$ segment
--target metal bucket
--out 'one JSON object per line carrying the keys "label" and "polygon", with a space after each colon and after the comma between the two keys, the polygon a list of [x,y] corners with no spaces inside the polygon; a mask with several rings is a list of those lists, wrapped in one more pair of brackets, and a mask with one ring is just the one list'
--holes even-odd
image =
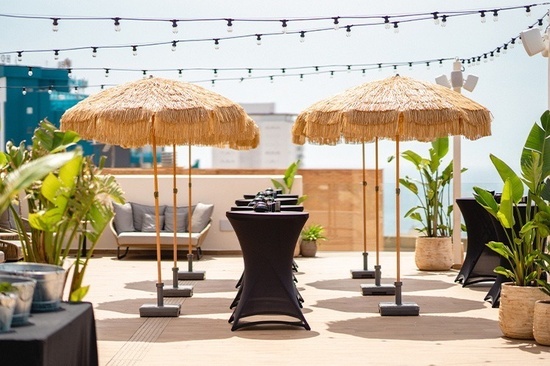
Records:
{"label": "metal bucket", "polygon": [[11,324],[13,326],[23,325],[28,323],[28,319],[30,315],[32,302],[37,280],[23,276],[4,274],[0,274],[0,282],[8,282],[17,288],[16,301],[15,307]]}
{"label": "metal bucket", "polygon": [[47,264],[20,262],[15,263],[4,263],[0,264],[0,273],[29,277],[37,281],[32,302],[31,312],[45,312],[54,311],[60,308],[64,285],[66,276],[66,272],[63,267]]}

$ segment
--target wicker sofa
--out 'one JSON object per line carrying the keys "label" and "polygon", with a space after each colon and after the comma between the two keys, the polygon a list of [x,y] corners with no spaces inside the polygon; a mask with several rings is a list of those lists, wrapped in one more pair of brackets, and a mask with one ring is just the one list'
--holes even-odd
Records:
{"label": "wicker sofa", "polygon": [[[128,254],[130,247],[142,249],[156,249],[156,234],[155,211],[154,206],[130,202],[123,205],[115,204],[115,216],[110,223],[110,228],[116,240],[117,246],[117,258],[122,259]],[[161,249],[173,249],[174,231],[176,232],[178,250],[186,250],[189,244],[188,219],[188,206],[179,207],[175,210],[172,206],[161,205],[159,208],[161,229],[160,234],[160,241]],[[202,256],[202,251],[201,247],[211,226],[211,220],[214,204],[198,203],[192,207],[191,242],[194,253],[199,260]],[[176,227],[174,227],[174,216],[176,216]],[[122,254],[121,249],[126,249]]]}

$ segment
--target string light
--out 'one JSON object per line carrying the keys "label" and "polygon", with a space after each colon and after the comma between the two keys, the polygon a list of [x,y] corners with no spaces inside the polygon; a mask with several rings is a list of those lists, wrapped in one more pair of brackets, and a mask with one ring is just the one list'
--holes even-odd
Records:
{"label": "string light", "polygon": [[70,79],[72,76],[72,69],[70,68],[67,69],[67,74]]}
{"label": "string light", "polygon": [[379,63],[378,66],[378,71],[381,72],[382,68],[382,64]]}
{"label": "string light", "polygon": [[107,67],[105,70],[105,76],[106,78],[109,77],[109,70]]}
{"label": "string light", "polygon": [[93,58],[97,57],[97,47],[92,47],[92,57],[95,57]]}
{"label": "string light", "polygon": [[351,65],[348,65],[347,68],[347,73],[350,73],[351,71]]}
{"label": "string light", "polygon": [[272,76],[270,76],[270,83],[273,83],[274,81],[274,77]]}
{"label": "string light", "polygon": [[543,19],[541,18],[542,19],[538,19],[538,27],[542,29],[543,25]]}
{"label": "string light", "polygon": [[215,80],[211,80],[211,86],[214,87],[215,87]]}
{"label": "string light", "polygon": [[426,66],[429,71],[430,68],[430,62],[426,62]]}
{"label": "string light", "polygon": [[252,69],[249,68],[248,71],[248,77],[251,77],[252,73]]}
{"label": "string light", "polygon": [[346,35],[347,37],[351,37],[351,25],[347,25],[346,28]]}
{"label": "string light", "polygon": [[227,32],[231,33],[233,30],[233,19],[226,19],[227,23]]}
{"label": "string light", "polygon": [[299,78],[300,82],[303,82],[303,79],[304,75],[302,74],[300,74],[300,80]]}
{"label": "string light", "polygon": [[442,27],[446,27],[447,21],[447,15],[443,15],[441,21],[441,25]]}
{"label": "string light", "polygon": [[178,25],[177,20],[173,19],[172,22],[172,32],[175,34],[179,33],[178,32]]}
{"label": "string light", "polygon": [[281,69],[282,74],[285,74],[286,73],[286,69],[284,68]]}
{"label": "string light", "polygon": [[409,70],[412,70],[413,69],[412,65],[413,67],[413,63],[411,62],[408,63],[409,67]]}
{"label": "string light", "polygon": [[362,69],[362,76],[365,77],[366,75],[366,69]]}
{"label": "string light", "polygon": [[22,60],[22,55],[23,51],[18,51],[17,54],[17,58],[18,62],[21,62]]}
{"label": "string light", "polygon": [[332,79],[334,76],[334,71],[330,71],[330,78]]}
{"label": "string light", "polygon": [[58,32],[59,28],[59,22],[58,24],[59,18],[52,18],[53,23],[52,26],[52,31],[54,32]]}
{"label": "string light", "polygon": [[443,59],[440,59],[439,62],[439,67],[442,67],[443,65]]}
{"label": "string light", "polygon": [[219,49],[220,48],[219,43],[219,39],[214,39],[214,43],[215,49]]}
{"label": "string light", "polygon": [[137,47],[138,46],[134,45],[132,47],[132,52],[133,56],[137,56]]}
{"label": "string light", "polygon": [[74,91],[77,95],[79,92],[78,86],[74,86]]}
{"label": "string light", "polygon": [[531,6],[525,6],[526,16],[530,17],[531,15]]}
{"label": "string light", "polygon": [[176,51],[177,47],[177,41],[173,40],[175,41],[172,41],[172,45],[171,49],[174,53]]}
{"label": "string light", "polygon": [[438,12],[434,12],[433,14],[432,12],[434,23],[435,25],[439,25],[440,21],[439,20]]}
{"label": "string light", "polygon": [[59,50],[54,50],[54,60],[58,60],[59,58]]}
{"label": "string light", "polygon": [[28,75],[29,77],[33,75],[33,69],[32,67],[28,67]]}
{"label": "string light", "polygon": [[496,22],[498,21],[498,10],[493,10],[493,21]]}
{"label": "string light", "polygon": [[144,78],[146,78],[147,74],[147,70],[142,70],[143,79]]}
{"label": "string light", "polygon": [[214,77],[217,78],[218,76],[218,70],[217,69],[213,69]]}
{"label": "string light", "polygon": [[261,45],[262,41],[261,39],[261,35],[260,34],[256,34],[256,41],[257,45]]}
{"label": "string light", "polygon": [[178,77],[181,78],[183,74],[183,70],[182,69],[178,69]]}
{"label": "string light", "polygon": [[27,93],[26,87],[23,87],[22,90],[22,95],[26,95]]}
{"label": "string light", "polygon": [[334,29],[337,30],[339,29],[339,17],[333,17],[333,19]]}
{"label": "string light", "polygon": [[305,31],[300,31],[300,39],[299,39],[301,43],[304,43],[305,39]]}
{"label": "string light", "polygon": [[50,94],[51,95],[53,91],[53,89],[51,85],[48,87],[48,94]]}
{"label": "string light", "polygon": [[121,30],[120,22],[120,18],[118,17],[114,18],[113,17],[114,23],[114,27],[116,32],[120,32]]}
{"label": "string light", "polygon": [[394,33],[398,33],[399,32],[398,23],[399,22],[395,22],[393,23]]}
{"label": "string light", "polygon": [[383,17],[385,26],[386,29],[390,29],[390,25],[389,16],[385,16]]}
{"label": "string light", "polygon": [[285,19],[280,21],[282,22],[282,33],[286,34],[287,32],[287,20]]}

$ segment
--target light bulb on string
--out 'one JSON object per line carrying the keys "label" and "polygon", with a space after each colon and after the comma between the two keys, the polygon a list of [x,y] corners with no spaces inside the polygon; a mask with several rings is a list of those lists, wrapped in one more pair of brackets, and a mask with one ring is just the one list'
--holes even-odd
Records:
{"label": "light bulb on string", "polygon": [[51,95],[53,91],[53,87],[50,85],[48,88],[48,92],[47,90],[48,94],[50,94]]}
{"label": "light bulb on string", "polygon": [[300,82],[303,82],[303,76],[305,75],[301,74],[300,75],[300,80],[299,78]]}
{"label": "light bulb on string", "polygon": [[434,12],[433,14],[432,12],[434,23],[435,25],[439,25],[440,21],[439,19],[438,12]]}
{"label": "light bulb on string", "polygon": [[287,20],[285,19],[286,20],[281,20],[282,24],[282,33],[286,34],[287,32]]}
{"label": "light bulb on string", "polygon": [[252,75],[252,69],[249,68],[248,71],[248,77],[251,77]]}
{"label": "light bulb on string", "polygon": [[105,86],[104,84],[101,84],[100,87],[101,90],[103,90]]}
{"label": "light bulb on string", "polygon": [[33,69],[32,67],[28,67],[28,75],[29,77],[33,75]]}
{"label": "light bulb on string", "polygon": [[366,75],[366,69],[362,69],[362,76],[365,77]]}
{"label": "light bulb on string", "polygon": [[220,47],[219,42],[219,39],[214,39],[214,47],[217,51]]}
{"label": "light bulb on string", "polygon": [[177,34],[179,30],[178,29],[178,25],[177,20],[173,19],[175,20],[170,21],[172,22],[172,32],[175,34]]}
{"label": "light bulb on string", "polygon": [[478,56],[476,60],[476,65],[480,65],[481,60],[481,56]]}
{"label": "light bulb on string", "polygon": [[54,32],[58,32],[59,28],[59,22],[58,24],[59,18],[51,18],[53,22],[52,25],[52,31]]}
{"label": "light bulb on string", "polygon": [[244,79],[242,76],[239,81],[241,84],[244,80]]}
{"label": "light bulb on string", "polygon": [[509,44],[504,44],[502,49],[502,53],[505,54],[507,53],[508,45]]}
{"label": "light bulb on string", "polygon": [[72,78],[72,69],[70,68],[67,69],[67,74],[68,78]]}
{"label": "light bulb on string", "polygon": [[430,62],[426,62],[427,71],[428,70],[430,69]]}
{"label": "light bulb on string", "polygon": [[22,55],[23,51],[18,51],[17,54],[17,58],[18,62],[22,62]]}
{"label": "light bulb on string", "polygon": [[486,18],[485,11],[481,10],[483,11],[480,11],[481,23],[486,23]]}
{"label": "light bulb on string", "polygon": [[258,46],[262,44],[261,36],[260,34],[256,34],[256,43]]}
{"label": "light bulb on string", "polygon": [[494,51],[491,51],[490,54],[490,60],[493,61],[494,59]]}
{"label": "light bulb on string", "polygon": [[385,26],[386,29],[390,29],[391,25],[390,26],[389,16],[385,16],[383,17]]}
{"label": "light bulb on string", "polygon": [[270,83],[273,83],[274,81],[274,77],[272,76],[270,76]]}
{"label": "light bulb on string", "polygon": [[382,64],[379,63],[378,66],[378,71],[381,72],[382,70]]}
{"label": "light bulb on string", "polygon": [[510,44],[510,48],[513,49],[516,41],[516,38],[512,38]]}
{"label": "light bulb on string", "polygon": [[496,22],[499,20],[498,15],[498,10],[493,10],[493,21]]}
{"label": "light bulb on string", "polygon": [[300,37],[299,39],[301,43],[304,43],[305,39],[305,31],[300,31]]}
{"label": "light bulb on string", "polygon": [[350,73],[351,71],[351,65],[347,65],[347,73]]}
{"label": "light bulb on string", "polygon": [[543,19],[541,18],[539,19],[538,20],[538,26],[542,31],[543,29]]}
{"label": "light bulb on string", "polygon": [[447,15],[443,15],[441,21],[441,27],[446,27],[447,23]]}
{"label": "light bulb on string", "polygon": [[399,33],[398,22],[394,22],[393,25],[394,33]]}
{"label": "light bulb on string", "polygon": [[339,29],[339,17],[333,17],[333,21],[334,29],[337,30]]}
{"label": "light bulb on string", "polygon": [[171,48],[172,52],[175,52],[177,48],[177,41],[173,40],[175,41],[172,41],[172,46]]}
{"label": "light bulb on string", "polygon": [[439,62],[439,67],[441,68],[443,65],[443,59],[440,59]]}
{"label": "light bulb on string", "polygon": [[409,67],[409,70],[412,70],[413,68],[413,63],[411,62],[408,63]]}
{"label": "light bulb on string", "polygon": [[182,69],[178,69],[178,77],[181,78],[183,73],[183,70]]}
{"label": "light bulb on string", "polygon": [[218,76],[218,70],[217,69],[213,69],[213,73],[215,78],[219,77]]}
{"label": "light bulb on string", "polygon": [[483,56],[483,62],[486,63],[487,63],[488,59],[487,57],[487,53],[486,52]]}
{"label": "light bulb on string", "polygon": [[77,95],[79,92],[78,86],[74,86],[74,91]]}
{"label": "light bulb on string", "polygon": [[59,58],[59,50],[54,50],[54,60],[58,60]]}
{"label": "light bulb on string", "polygon": [[393,65],[393,72],[396,74],[398,72],[397,67],[397,65]]}
{"label": "light bulb on string", "polygon": [[231,33],[233,30],[233,19],[226,19],[227,23],[227,32]]}
{"label": "light bulb on string", "polygon": [[114,27],[116,32],[120,32],[121,30],[120,22],[120,18],[116,17],[117,18],[113,18],[114,22]]}
{"label": "light bulb on string", "polygon": [[526,12],[526,16],[529,17],[531,16],[531,6],[525,6]]}
{"label": "light bulb on string", "polygon": [[107,67],[105,70],[105,76],[106,78],[109,77],[109,70]]}
{"label": "light bulb on string", "polygon": [[132,47],[132,52],[133,56],[137,56],[137,47],[138,46],[134,45]]}
{"label": "light bulb on string", "polygon": [[330,71],[330,78],[332,79],[334,76],[334,71]]}
{"label": "light bulb on string", "polygon": [[284,68],[281,69],[282,74],[285,74],[286,73],[286,69]]}
{"label": "light bulb on string", "polygon": [[319,66],[315,66],[314,68],[316,73],[317,72],[319,71]]}
{"label": "light bulb on string", "polygon": [[147,78],[147,70],[142,70],[142,74],[144,79]]}
{"label": "light bulb on string", "polygon": [[23,87],[22,90],[22,95],[26,95],[27,93],[26,87]]}
{"label": "light bulb on string", "polygon": [[346,28],[346,35],[347,37],[351,37],[351,25],[347,25]]}
{"label": "light bulb on string", "polygon": [[215,87],[215,80],[211,80],[211,86],[214,87]]}
{"label": "light bulb on string", "polygon": [[498,57],[499,57],[501,52],[501,48],[499,47],[497,47],[495,56]]}

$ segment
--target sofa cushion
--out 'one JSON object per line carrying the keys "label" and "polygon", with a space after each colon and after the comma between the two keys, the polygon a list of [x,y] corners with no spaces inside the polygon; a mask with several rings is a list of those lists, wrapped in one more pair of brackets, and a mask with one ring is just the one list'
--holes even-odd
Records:
{"label": "sofa cushion", "polygon": [[133,220],[133,213],[131,203],[119,204],[113,201],[113,205],[115,214],[114,221],[115,227],[118,233],[128,231],[132,232],[135,231]]}
{"label": "sofa cushion", "polygon": [[197,233],[203,230],[208,224],[212,216],[214,206],[215,205],[211,204],[198,203],[192,212],[192,219],[191,232]]}
{"label": "sofa cushion", "polygon": [[[143,218],[145,213],[155,215],[155,206],[145,205],[132,202],[131,203],[133,214],[133,224],[136,231],[142,231],[143,222]],[[165,205],[159,205],[159,215],[164,215],[164,211],[166,207]]]}
{"label": "sofa cushion", "polygon": [[[177,207],[176,209],[177,219],[176,232],[186,232],[188,225],[188,207],[187,206],[183,207]],[[164,231],[170,232],[174,232],[173,222],[174,216],[174,208],[171,206],[167,206],[165,210],[165,214]]]}
{"label": "sofa cushion", "polygon": [[[140,246],[140,245],[152,247],[156,246],[156,237],[154,233],[146,232],[124,232],[119,235],[117,241],[119,246],[129,245],[130,246]],[[160,245],[172,245],[174,237],[173,233],[164,232],[160,232]],[[188,245],[189,241],[189,233],[177,233],[177,245]],[[191,245],[196,246],[200,238],[200,233],[191,233]]]}
{"label": "sofa cushion", "polygon": [[[154,214],[143,213],[142,228],[141,232],[156,232],[156,218]],[[160,215],[159,218],[159,224],[160,228],[162,228],[164,224],[165,219],[165,215]]]}

